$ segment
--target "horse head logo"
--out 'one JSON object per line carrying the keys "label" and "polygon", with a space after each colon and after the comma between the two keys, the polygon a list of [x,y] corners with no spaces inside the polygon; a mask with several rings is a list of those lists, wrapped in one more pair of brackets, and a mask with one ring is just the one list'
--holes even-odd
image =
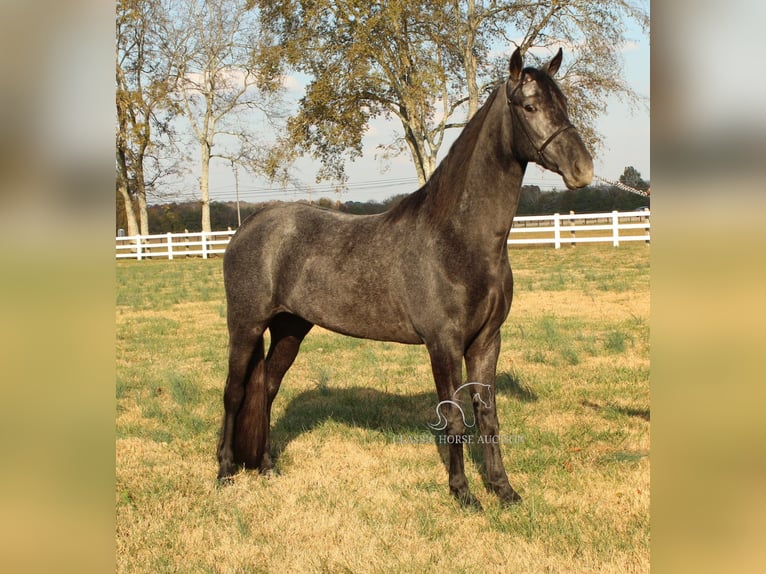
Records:
{"label": "horse head logo", "polygon": [[[476,423],[475,416],[470,423],[466,420],[466,417],[461,405],[456,400],[459,392],[463,389],[470,386],[479,386],[487,389],[487,399],[491,401],[491,385],[475,382],[467,382],[456,389],[452,395],[452,399],[447,399],[439,402],[436,407],[436,411],[438,420],[436,424],[429,423],[429,427],[435,430],[442,430],[446,429],[448,422],[447,417],[442,412],[442,407],[448,405],[453,405],[460,412],[463,422],[466,427],[474,427]],[[481,403],[487,409],[492,407],[483,399],[478,391],[472,395],[472,399]]]}

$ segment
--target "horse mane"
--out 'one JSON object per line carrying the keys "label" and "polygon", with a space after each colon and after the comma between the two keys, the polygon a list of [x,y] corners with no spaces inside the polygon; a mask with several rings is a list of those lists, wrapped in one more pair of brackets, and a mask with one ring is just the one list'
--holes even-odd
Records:
{"label": "horse mane", "polygon": [[388,221],[394,221],[424,212],[432,225],[437,226],[447,220],[455,203],[456,198],[462,191],[467,171],[462,168],[474,152],[481,130],[500,89],[496,87],[476,113],[469,121],[451,146],[447,155],[440,163],[427,182],[417,190],[399,201],[384,214]]}

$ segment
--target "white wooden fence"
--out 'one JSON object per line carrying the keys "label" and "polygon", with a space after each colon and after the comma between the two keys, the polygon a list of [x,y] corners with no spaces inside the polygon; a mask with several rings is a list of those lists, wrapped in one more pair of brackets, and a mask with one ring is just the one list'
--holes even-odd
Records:
{"label": "white wooden fence", "polygon": [[650,242],[650,213],[647,209],[642,211],[587,214],[558,214],[538,216],[523,216],[515,218],[508,241],[508,245],[552,244],[558,250],[563,244],[569,244],[573,246],[578,243],[610,243],[617,248],[622,242],[641,241]]}
{"label": "white wooden fence", "polygon": [[[515,218],[508,241],[509,245],[552,245],[558,250],[563,244],[592,243],[610,243],[616,247],[625,242],[642,241],[649,243],[650,215],[649,210],[643,211],[588,214],[558,214],[538,216],[519,216]],[[207,258],[212,255],[222,254],[235,230],[195,233],[172,233],[153,235],[116,237],[116,258],[140,260],[154,258],[171,259],[188,256]]]}
{"label": "white wooden fence", "polygon": [[118,237],[116,239],[116,259],[135,259],[139,260],[153,258],[173,259],[178,257],[199,256],[206,259],[211,255],[222,254],[235,230],[193,233],[172,233],[141,236],[142,235]]}

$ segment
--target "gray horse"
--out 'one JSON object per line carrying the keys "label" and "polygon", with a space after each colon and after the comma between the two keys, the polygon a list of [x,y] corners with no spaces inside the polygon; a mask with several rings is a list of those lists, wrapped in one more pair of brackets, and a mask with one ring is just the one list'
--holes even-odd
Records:
{"label": "gray horse", "polygon": [[[369,216],[354,216],[297,204],[264,207],[244,222],[232,239],[223,258],[230,343],[228,373],[224,395],[225,411],[218,451],[219,481],[233,475],[240,465],[265,472],[273,468],[269,443],[271,406],[283,378],[298,353],[301,342],[314,324],[353,337],[427,346],[439,401],[445,401],[447,439],[464,434],[465,425],[460,409],[448,403],[462,383],[462,363],[465,359],[468,381],[481,383],[473,397],[474,414],[485,443],[486,484],[507,504],[521,500],[507,478],[496,437],[499,432],[494,390],[501,327],[511,308],[513,282],[506,243],[519,200],[521,181],[529,161],[560,174],[570,190],[590,184],[593,174],[592,158],[568,117],[566,99],[552,78],[561,64],[562,50],[542,69],[524,68],[518,48],[511,57],[509,79],[497,87],[464,129],[428,182],[385,213]],[[481,506],[467,486],[461,440],[449,440],[449,484],[452,494],[464,505]],[[270,348],[264,357],[264,331],[270,330]]]}

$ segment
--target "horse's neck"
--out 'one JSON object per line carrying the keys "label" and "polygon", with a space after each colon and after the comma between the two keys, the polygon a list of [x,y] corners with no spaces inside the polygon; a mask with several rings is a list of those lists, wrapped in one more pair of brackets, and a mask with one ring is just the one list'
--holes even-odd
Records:
{"label": "horse's neck", "polygon": [[504,98],[495,98],[480,126],[474,126],[479,132],[475,142],[470,144],[471,148],[445,158],[444,173],[439,183],[443,188],[439,192],[449,189],[451,213],[449,219],[462,225],[475,227],[478,232],[487,237],[496,237],[508,233],[517,208],[521,183],[526,167],[513,156],[510,145],[512,138],[511,134],[510,115],[506,113]]}

